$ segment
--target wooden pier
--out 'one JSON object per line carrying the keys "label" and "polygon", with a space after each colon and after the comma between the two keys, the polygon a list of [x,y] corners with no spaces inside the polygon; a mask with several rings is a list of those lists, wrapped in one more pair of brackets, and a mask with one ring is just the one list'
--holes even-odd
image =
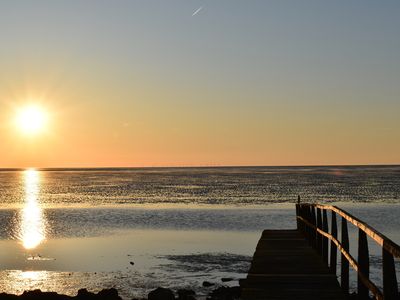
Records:
{"label": "wooden pier", "polygon": [[[400,299],[395,269],[394,258],[400,258],[400,247],[389,239],[362,221],[335,206],[327,206],[315,204],[296,204],[297,229],[291,230],[264,230],[256,248],[248,274],[246,279],[240,281],[242,293],[241,298],[245,300],[272,299],[280,300],[287,299],[349,299],[349,265],[358,273],[357,299],[370,299],[370,294],[374,299],[391,300]],[[368,236],[382,247],[382,291],[369,278],[369,255],[367,237]],[[359,229],[358,258],[356,261],[349,252],[349,240],[347,226],[348,221]],[[338,251],[341,255],[340,270],[340,285],[337,277],[337,257]],[[340,240],[339,242],[336,215],[341,216]],[[328,226],[328,211],[332,212],[330,218],[331,226]]]}
{"label": "wooden pier", "polygon": [[315,250],[311,247],[300,231],[296,230],[264,230],[257,246],[246,281],[241,282],[243,299],[345,299],[344,294],[339,285],[335,275],[331,274],[328,268],[322,261]]}

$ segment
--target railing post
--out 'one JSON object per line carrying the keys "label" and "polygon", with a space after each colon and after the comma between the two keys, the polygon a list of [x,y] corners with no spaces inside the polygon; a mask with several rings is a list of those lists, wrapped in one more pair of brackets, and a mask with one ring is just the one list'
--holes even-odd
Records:
{"label": "railing post", "polygon": [[[360,272],[367,278],[369,278],[369,256],[368,243],[366,234],[363,230],[359,229],[358,253],[358,262],[359,270],[358,275]],[[358,299],[369,299],[369,291],[367,287],[365,286],[361,280],[359,274],[358,276],[358,280],[357,284],[358,290]]]}
{"label": "railing post", "polygon": [[[324,236],[322,236],[322,257],[324,262],[328,265],[328,238]],[[322,222],[322,228],[324,232],[328,233],[328,225],[327,212],[324,208],[322,212],[323,213]]]}
{"label": "railing post", "polygon": [[[300,216],[303,218],[305,218],[305,206],[300,204]],[[306,230],[306,225],[302,222],[301,221],[300,227],[303,234],[305,234]]]}
{"label": "railing post", "polygon": [[[296,203],[296,215],[301,217],[304,218],[304,205]],[[304,234],[305,228],[306,226],[302,221],[298,220],[297,221],[297,229]]]}
{"label": "railing post", "polygon": [[[337,249],[335,244],[334,244],[332,240],[330,243],[330,271],[331,273],[336,275],[337,259]],[[337,239],[337,227],[336,214],[333,210],[331,213],[331,235],[335,238]]]}
{"label": "railing post", "polygon": [[[316,235],[317,241],[317,251],[322,257],[322,237],[317,231]],[[322,229],[322,224],[321,209],[317,207],[316,209],[317,211],[317,227],[318,229]]]}
{"label": "railing post", "polygon": [[387,300],[392,300],[399,299],[397,280],[396,276],[395,265],[393,255],[389,252],[383,247],[382,248],[383,280],[383,289],[384,299]]}
{"label": "railing post", "polygon": [[[313,227],[312,230],[312,247],[315,249],[317,249],[317,233],[315,229]],[[311,223],[315,226],[317,225],[316,220],[315,206],[311,206]]]}
{"label": "railing post", "polygon": [[[315,226],[307,226],[302,222],[298,222],[298,226],[310,243],[317,251],[329,268],[329,272],[336,276],[337,272],[337,254],[338,249],[335,243],[338,238],[338,233],[337,214],[341,215],[341,241],[339,246],[341,253],[341,287],[345,295],[349,296],[349,267],[350,262],[357,272],[358,279],[357,284],[357,299],[362,300],[369,299],[370,292],[376,299],[389,300],[400,300],[396,275],[395,264],[394,258],[399,257],[400,247],[365,223],[341,210],[334,207],[324,207],[313,204],[302,204],[296,203],[296,214]],[[370,268],[369,263],[369,252],[367,234],[380,245],[382,245],[383,288],[383,291],[372,282],[369,279]],[[356,262],[349,252],[349,238],[347,220],[359,229],[358,246],[358,258]],[[327,210],[331,210],[331,228],[329,229]],[[318,232],[319,230],[331,235],[328,238]],[[330,252],[328,239],[330,239]]]}
{"label": "railing post", "polygon": [[297,202],[295,206],[296,206],[296,218],[297,226],[297,230],[300,230],[300,232],[303,226],[304,228],[304,226],[303,222],[300,222],[297,218],[298,216],[302,216],[301,211],[302,208],[300,202],[300,195],[298,195],[297,200]]}
{"label": "railing post", "polygon": [[[349,293],[349,263],[345,256],[341,253],[341,287],[343,291],[346,295]],[[342,217],[341,226],[341,243],[343,248],[347,253],[349,250],[349,239],[348,234],[347,223],[346,219]]]}
{"label": "railing post", "polygon": [[[310,245],[311,243],[311,234],[312,228],[306,225],[306,236],[309,243]],[[306,206],[305,212],[306,214],[305,219],[310,222],[311,217],[310,208],[309,206]]]}

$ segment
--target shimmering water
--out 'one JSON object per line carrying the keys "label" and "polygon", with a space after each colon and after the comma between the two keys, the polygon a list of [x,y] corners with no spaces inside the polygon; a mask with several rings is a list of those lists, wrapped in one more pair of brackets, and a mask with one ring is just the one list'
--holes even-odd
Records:
{"label": "shimmering water", "polygon": [[[400,200],[400,166],[380,166],[375,167],[296,167],[198,168],[172,168],[81,170],[40,170],[40,202],[44,205],[106,205],[158,203],[242,205],[293,202],[299,194],[308,200],[317,201],[384,202],[396,202]],[[24,203],[24,198],[26,181],[21,172],[9,171],[1,171],[0,176],[0,200],[3,205],[12,205]]]}
{"label": "shimmering water", "polygon": [[[237,284],[237,279],[244,277],[261,231],[266,228],[295,228],[294,203],[299,193],[305,202],[334,202],[366,221],[396,241],[400,243],[400,166],[377,166],[373,167],[311,167],[179,168],[60,170],[4,170],[0,171],[0,264],[0,291],[19,293],[26,289],[38,288],[72,294],[82,287],[97,290],[106,287],[117,287],[125,298],[144,295],[151,289],[161,285],[175,288],[192,287],[201,295],[207,294],[207,289],[201,286],[203,279],[221,284],[221,277],[233,277],[233,281],[227,284]],[[373,277],[380,280],[378,250],[371,245]]]}

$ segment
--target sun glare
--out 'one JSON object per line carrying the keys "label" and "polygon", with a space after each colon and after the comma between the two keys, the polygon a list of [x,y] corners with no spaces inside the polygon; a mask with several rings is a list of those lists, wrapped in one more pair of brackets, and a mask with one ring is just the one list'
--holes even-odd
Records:
{"label": "sun glare", "polygon": [[33,249],[45,240],[46,232],[46,225],[43,210],[40,204],[40,172],[34,169],[28,169],[23,172],[25,187],[25,203],[20,216],[20,228],[19,237],[25,249]]}
{"label": "sun glare", "polygon": [[26,134],[35,134],[43,130],[45,126],[47,120],[47,116],[45,111],[41,107],[34,105],[29,105],[31,106],[26,106],[18,110],[16,118],[16,124],[20,131]]}

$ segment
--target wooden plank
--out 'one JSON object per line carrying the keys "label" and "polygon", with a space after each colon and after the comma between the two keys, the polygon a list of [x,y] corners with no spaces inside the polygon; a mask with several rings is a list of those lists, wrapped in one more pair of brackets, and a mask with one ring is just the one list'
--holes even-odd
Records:
{"label": "wooden plank", "polygon": [[397,281],[395,267],[394,259],[392,254],[388,252],[385,248],[382,248],[383,270],[383,287],[385,300],[392,300],[397,299],[399,298]]}
{"label": "wooden plank", "polygon": [[[330,269],[331,273],[336,275],[337,259],[337,249],[335,243],[332,241],[330,241],[331,248],[330,249]],[[336,239],[337,237],[337,228],[336,213],[334,212],[332,212],[331,225],[331,233],[332,237]]]}
{"label": "wooden plank", "polygon": [[240,281],[242,292],[241,298],[245,300],[251,299],[345,299],[344,295],[339,286],[336,276],[332,274],[328,267],[300,232],[296,230],[264,230],[256,248],[250,268],[246,279]]}
{"label": "wooden plank", "polygon": [[360,229],[359,230],[359,234],[358,255],[358,263],[359,267],[357,287],[358,287],[358,299],[361,300],[366,300],[370,299],[369,296],[369,291],[368,287],[365,286],[361,278],[361,274],[368,279],[369,279],[369,252],[368,247],[367,236],[365,232]]}
{"label": "wooden plank", "polygon": [[[343,291],[347,294],[349,293],[349,262],[346,258],[343,252],[341,255],[341,286]],[[347,252],[349,251],[349,243],[348,230],[347,223],[346,219],[342,217],[342,223],[341,236],[343,249]]]}
{"label": "wooden plank", "polygon": [[[328,265],[328,238],[324,236],[322,238],[322,257],[324,262]],[[328,224],[327,211],[325,210],[323,210],[322,221],[322,230],[326,232],[328,232]]]}

